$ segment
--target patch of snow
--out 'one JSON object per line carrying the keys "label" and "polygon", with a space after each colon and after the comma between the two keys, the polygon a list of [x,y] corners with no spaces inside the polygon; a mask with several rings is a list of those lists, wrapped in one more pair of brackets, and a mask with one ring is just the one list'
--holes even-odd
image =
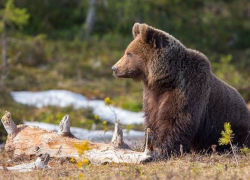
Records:
{"label": "patch of snow", "polygon": [[[112,139],[113,133],[114,132],[110,131],[105,132],[102,130],[89,130],[75,127],[71,127],[70,129],[72,134],[79,139],[88,139],[92,141],[98,141],[96,142],[105,141],[110,142],[111,137]],[[143,139],[145,135],[145,133],[141,131],[130,130],[128,133],[126,130],[123,130],[123,136],[125,141],[135,140],[136,139]],[[54,131],[58,131],[58,125],[40,122],[31,122],[25,121],[24,124],[32,126],[36,126],[42,129]]]}
{"label": "patch of snow", "polygon": [[[39,108],[50,105],[53,106],[66,107],[72,105],[77,109],[80,108],[93,108],[93,113],[98,115],[103,119],[108,121],[114,124],[115,118],[113,113],[108,106],[105,105],[104,101],[100,100],[88,100],[85,96],[70,91],[64,90],[49,90],[47,91],[35,92],[25,91],[21,91],[11,92],[11,96],[16,102],[27,105],[35,106]],[[121,124],[140,124],[144,122],[143,113],[141,112],[133,112],[116,107],[111,106],[112,110],[116,113],[117,117],[120,121]]]}

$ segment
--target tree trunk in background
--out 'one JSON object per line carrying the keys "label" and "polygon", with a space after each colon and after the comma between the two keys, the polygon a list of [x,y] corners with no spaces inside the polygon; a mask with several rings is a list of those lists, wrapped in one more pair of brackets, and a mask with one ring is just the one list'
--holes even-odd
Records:
{"label": "tree trunk in background", "polygon": [[2,42],[2,59],[1,74],[1,78],[0,76],[1,80],[0,78],[1,84],[2,84],[7,74],[8,64],[7,54],[7,50],[6,37],[5,32],[3,32],[2,35],[1,42],[2,40],[1,44]]}
{"label": "tree trunk in background", "polygon": [[2,61],[3,59],[2,63],[4,68],[7,67],[7,54],[6,41],[6,37],[4,32],[2,35]]}
{"label": "tree trunk in background", "polygon": [[89,37],[93,27],[95,20],[95,16],[96,16],[95,12],[95,8],[96,2],[98,0],[88,0],[89,6],[88,12],[85,22],[84,31],[85,29],[84,34],[84,38],[86,41]]}

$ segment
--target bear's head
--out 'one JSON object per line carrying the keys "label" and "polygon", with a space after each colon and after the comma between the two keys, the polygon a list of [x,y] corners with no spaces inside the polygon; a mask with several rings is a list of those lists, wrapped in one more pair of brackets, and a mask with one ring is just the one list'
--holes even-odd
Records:
{"label": "bear's head", "polygon": [[182,63],[179,61],[185,57],[186,49],[179,41],[167,33],[144,24],[135,23],[133,27],[132,32],[134,39],[129,45],[126,50],[123,56],[112,68],[114,76],[121,78],[131,78],[135,80],[143,81],[146,85],[152,85],[156,83],[169,83],[173,82],[177,75],[177,71],[176,67]]}

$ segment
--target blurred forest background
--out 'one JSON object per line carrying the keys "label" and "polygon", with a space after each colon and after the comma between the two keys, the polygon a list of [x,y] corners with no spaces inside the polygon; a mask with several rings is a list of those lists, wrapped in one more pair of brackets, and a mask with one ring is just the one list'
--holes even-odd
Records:
{"label": "blurred forest background", "polygon": [[[248,103],[250,99],[250,0],[205,0],[189,0],[183,1],[175,0],[53,0],[0,0],[0,32],[1,36],[0,87],[0,116],[7,110],[11,112],[16,122],[24,120],[56,123],[67,113],[74,119],[73,126],[90,127],[92,122],[96,120],[90,109],[80,109],[76,110],[72,107],[63,108],[53,107],[47,107],[39,109],[14,103],[10,95],[10,91],[39,91],[51,89],[65,89],[80,93],[91,99],[103,99],[108,96],[113,99],[114,105],[133,111],[141,111],[142,105],[142,84],[126,79],[118,80],[112,76],[111,66],[121,58],[128,44],[132,39],[131,29],[135,22],[145,23],[168,32],[178,39],[187,47],[201,51],[210,59],[214,73],[219,77],[237,89]],[[0,124],[0,140],[6,137]]]}

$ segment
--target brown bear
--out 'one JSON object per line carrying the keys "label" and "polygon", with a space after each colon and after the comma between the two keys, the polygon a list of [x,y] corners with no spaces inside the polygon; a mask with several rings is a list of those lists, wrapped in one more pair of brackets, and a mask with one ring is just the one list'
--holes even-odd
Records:
{"label": "brown bear", "polygon": [[[239,93],[232,87],[218,78],[212,73],[210,63],[207,57],[198,51],[186,48],[182,43],[166,32],[159,30],[145,24],[135,23],[132,30],[134,39],[127,48],[124,55],[112,68],[114,75],[120,78],[131,78],[137,81],[142,81],[144,85],[143,98],[143,109],[145,116],[145,128],[150,128],[152,132],[152,150],[158,153],[170,155],[172,153],[180,153],[180,145],[182,145],[184,153],[192,150],[197,151],[208,150],[211,146],[218,143],[225,121],[230,123],[234,134],[233,143],[239,146],[245,145],[250,147],[250,113],[245,102]],[[229,146],[218,146],[217,150],[225,150]]]}

